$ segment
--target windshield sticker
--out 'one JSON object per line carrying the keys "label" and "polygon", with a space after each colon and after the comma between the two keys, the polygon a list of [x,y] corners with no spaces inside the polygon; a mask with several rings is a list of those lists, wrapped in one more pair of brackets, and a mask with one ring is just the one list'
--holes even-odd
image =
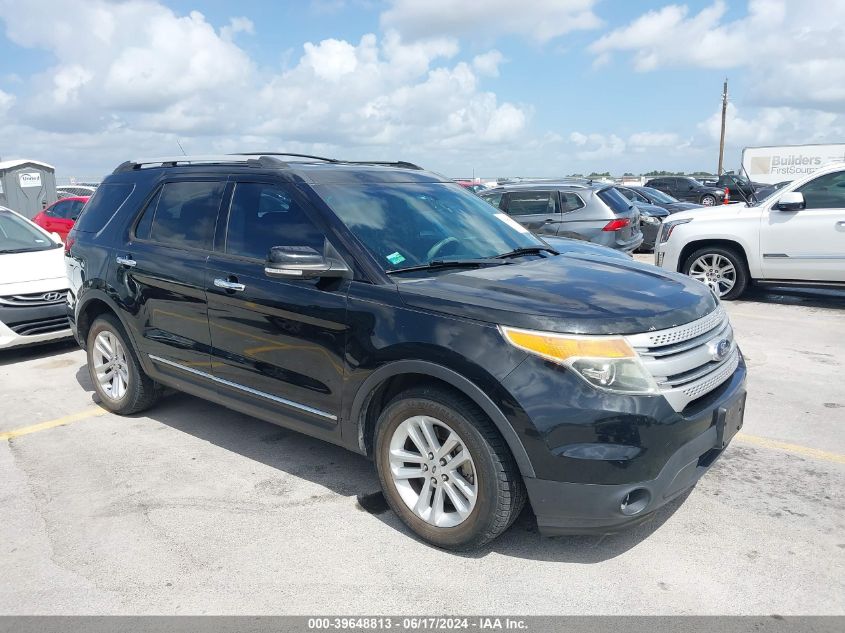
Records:
{"label": "windshield sticker", "polygon": [[512,228],[522,233],[529,233],[530,231],[507,215],[503,213],[497,213],[493,215],[506,224]]}
{"label": "windshield sticker", "polygon": [[397,265],[405,261],[406,258],[398,252],[394,252],[386,256],[386,258],[392,265]]}

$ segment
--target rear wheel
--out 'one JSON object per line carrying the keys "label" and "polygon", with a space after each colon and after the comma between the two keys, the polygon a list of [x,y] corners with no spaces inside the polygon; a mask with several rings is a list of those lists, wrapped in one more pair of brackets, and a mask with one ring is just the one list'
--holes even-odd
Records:
{"label": "rear wheel", "polygon": [[744,259],[732,249],[714,246],[701,248],[692,253],[687,259],[683,268],[683,272],[693,278],[711,287],[720,299],[731,300],[738,298],[745,290],[749,281],[749,274]]}
{"label": "rear wheel", "polygon": [[441,389],[421,388],[404,392],[392,400],[379,417],[376,430],[376,464],[386,500],[402,521],[423,539],[437,546],[454,550],[478,548],[504,532],[518,515],[525,502],[525,489],[512,455],[501,437],[483,413],[466,398]]}
{"label": "rear wheel", "polygon": [[159,386],[143,372],[136,355],[122,326],[116,317],[105,313],[95,320],[89,332],[86,346],[89,372],[91,380],[103,406],[110,411],[123,415],[133,414],[144,410],[153,405],[160,395]]}

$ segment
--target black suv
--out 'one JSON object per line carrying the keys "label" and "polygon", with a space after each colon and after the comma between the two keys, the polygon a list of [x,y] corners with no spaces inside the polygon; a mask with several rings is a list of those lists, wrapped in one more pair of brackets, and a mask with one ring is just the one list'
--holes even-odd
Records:
{"label": "black suv", "polygon": [[461,186],[407,163],[364,164],[282,154],[159,159],[123,163],[96,189],[66,244],[73,328],[87,352],[90,377],[105,408],[130,415],[150,407],[167,386],[349,448],[374,459],[387,501],[403,522],[424,539],[443,548],[476,548],[506,530],[529,500],[543,533],[610,532],[640,520],[694,484],[720,454],[743,421],[746,370],[726,315],[705,284],[625,258],[560,252]]}
{"label": "black suv", "polygon": [[691,177],[661,177],[652,179],[646,182],[645,186],[659,190],[679,200],[692,202],[706,206],[710,206],[723,203],[725,196],[724,188],[706,185]]}

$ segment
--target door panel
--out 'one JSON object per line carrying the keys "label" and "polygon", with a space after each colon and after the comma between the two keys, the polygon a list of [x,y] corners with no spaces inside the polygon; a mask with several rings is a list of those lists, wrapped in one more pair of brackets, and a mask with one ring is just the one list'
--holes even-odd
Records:
{"label": "door panel", "polygon": [[540,234],[557,235],[562,218],[556,191],[519,191],[506,194],[507,213],[515,220],[533,232]]}
{"label": "door panel", "polygon": [[[207,300],[205,289],[206,264],[223,195],[224,183],[216,181],[177,181],[165,183],[145,208],[138,224],[127,242],[116,251],[115,265],[118,272],[117,290],[141,337],[139,343],[142,352],[198,371],[209,372],[211,364],[211,343],[208,325]],[[160,369],[169,373],[178,372],[169,365]]]}
{"label": "door panel", "polygon": [[269,182],[241,182],[235,184],[221,252],[210,257],[206,282],[214,360],[212,373],[231,397],[250,398],[250,404],[278,413],[289,426],[320,425],[339,433],[337,422],[344,371],[344,349],[347,331],[346,312],[348,281],[335,279],[290,280],[268,277],[264,272],[264,261],[271,246],[308,246],[323,251],[326,236],[313,222],[304,202],[292,187]]}
{"label": "door panel", "polygon": [[807,208],[796,211],[766,210],[761,217],[760,243],[763,272],[766,278],[775,279],[845,282],[845,172],[834,172],[812,180],[798,189],[804,196]]}
{"label": "door panel", "polygon": [[[278,408],[286,415],[311,423],[318,422],[335,424],[339,409],[344,363],[343,352],[346,336],[346,302],[347,282],[310,280],[286,281],[265,277],[262,263],[215,257],[209,262],[207,285],[215,377],[277,398],[262,398],[267,408]],[[243,290],[228,290],[215,285],[215,279],[242,284]]]}

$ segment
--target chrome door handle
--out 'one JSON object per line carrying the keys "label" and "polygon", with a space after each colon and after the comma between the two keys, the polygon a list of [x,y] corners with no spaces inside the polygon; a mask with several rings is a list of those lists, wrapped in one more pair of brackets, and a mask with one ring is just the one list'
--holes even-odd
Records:
{"label": "chrome door handle", "polygon": [[220,278],[215,278],[213,282],[214,286],[228,290],[235,291],[241,291],[245,290],[245,285],[237,282],[228,281],[228,280]]}
{"label": "chrome door handle", "polygon": [[136,267],[137,262],[129,257],[117,256],[115,261],[120,265],[128,267]]}

